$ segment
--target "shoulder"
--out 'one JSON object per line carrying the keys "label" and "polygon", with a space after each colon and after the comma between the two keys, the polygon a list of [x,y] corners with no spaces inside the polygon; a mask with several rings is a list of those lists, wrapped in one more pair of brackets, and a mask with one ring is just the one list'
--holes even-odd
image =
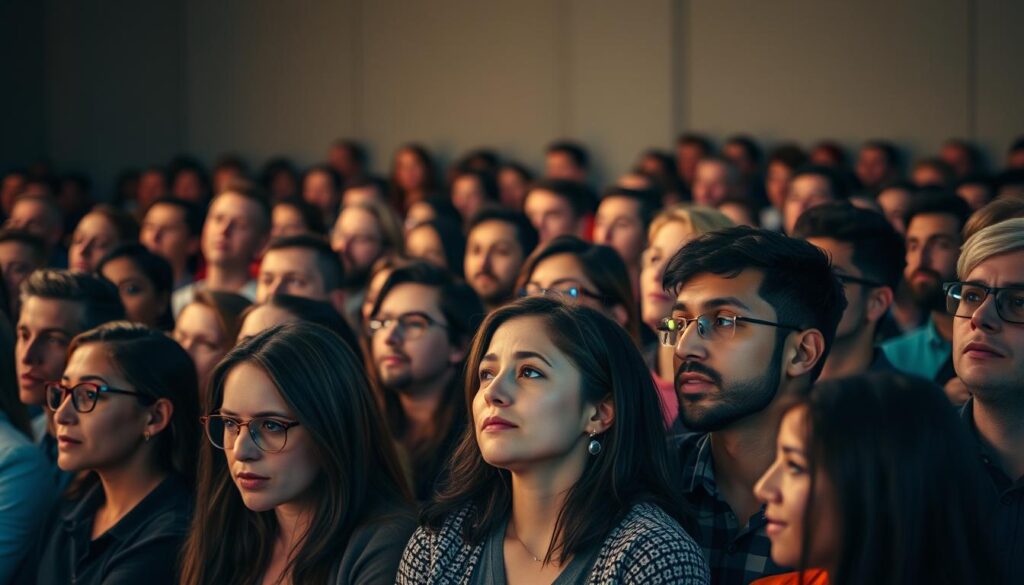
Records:
{"label": "shoulder", "polygon": [[0,425],[0,485],[19,485],[22,490],[49,490],[52,482],[51,466],[44,454],[39,447],[12,426],[3,421]]}
{"label": "shoulder", "polygon": [[657,505],[650,503],[641,503],[633,506],[612,532],[602,546],[594,571],[601,574],[601,582],[609,580],[626,583],[643,583],[654,582],[703,584],[709,581],[708,567],[699,546],[676,521]]}
{"label": "shoulder", "polygon": [[446,578],[458,583],[460,574],[468,577],[478,561],[482,544],[473,545],[464,541],[462,537],[462,528],[473,510],[470,504],[448,516],[437,530],[422,525],[416,529],[409,541],[402,556],[397,578],[397,583],[428,583],[447,582]]}
{"label": "shoulder", "polygon": [[338,583],[365,584],[390,584],[394,582],[399,563],[410,537],[416,528],[416,523],[411,511],[397,507],[392,509],[376,512],[355,528],[350,537],[337,569],[337,578],[333,581]]}
{"label": "shoulder", "polygon": [[884,342],[880,346],[890,360],[901,355],[905,352],[911,351],[925,343],[928,333],[929,323],[924,326],[914,329],[894,338],[888,340]]}

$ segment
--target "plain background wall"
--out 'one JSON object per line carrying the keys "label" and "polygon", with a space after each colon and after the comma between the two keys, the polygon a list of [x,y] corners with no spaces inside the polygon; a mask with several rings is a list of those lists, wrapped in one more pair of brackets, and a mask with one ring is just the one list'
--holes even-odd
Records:
{"label": "plain background wall", "polygon": [[767,3],[732,0],[526,0],[484,3],[468,0],[221,1],[177,0],[82,2],[11,0],[0,7],[1,70],[9,91],[0,93],[5,125],[0,167],[15,166],[47,154],[60,170],[85,170],[95,176],[98,197],[106,197],[120,168],[166,162],[173,154],[190,151],[210,163],[220,154],[237,152],[257,168],[273,155],[285,155],[304,165],[319,161],[334,137],[353,137],[368,144],[377,173],[386,173],[391,152],[406,140],[422,141],[448,163],[466,149],[487,145],[539,169],[545,144],[560,137],[579,139],[590,147],[602,183],[627,170],[646,147],[669,148],[680,130],[706,131],[719,140],[735,132],[748,132],[769,146],[789,138],[807,145],[827,136],[852,148],[869,137],[891,137],[913,157],[934,153],[945,138],[956,136],[976,141],[1000,164],[1010,141],[1024,130],[1024,76],[1020,69],[1024,3],[968,0],[861,1],[779,0]]}

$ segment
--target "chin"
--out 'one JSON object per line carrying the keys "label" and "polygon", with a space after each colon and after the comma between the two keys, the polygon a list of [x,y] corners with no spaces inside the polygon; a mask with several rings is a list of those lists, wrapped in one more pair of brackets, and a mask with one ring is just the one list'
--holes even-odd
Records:
{"label": "chin", "polygon": [[275,508],[278,503],[275,498],[270,498],[265,494],[247,494],[242,492],[241,497],[246,508],[254,512],[262,512],[269,511]]}

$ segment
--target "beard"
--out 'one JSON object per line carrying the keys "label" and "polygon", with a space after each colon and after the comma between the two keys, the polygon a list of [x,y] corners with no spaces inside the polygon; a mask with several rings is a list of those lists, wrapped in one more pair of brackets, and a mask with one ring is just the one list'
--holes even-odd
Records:
{"label": "beard", "polygon": [[[929,311],[940,311],[945,310],[945,295],[941,285],[943,281],[940,275],[935,271],[925,268],[920,268],[914,272],[909,280],[908,285],[911,297],[914,301],[915,305],[921,309]],[[914,283],[914,278],[919,274],[930,276],[932,281]]]}

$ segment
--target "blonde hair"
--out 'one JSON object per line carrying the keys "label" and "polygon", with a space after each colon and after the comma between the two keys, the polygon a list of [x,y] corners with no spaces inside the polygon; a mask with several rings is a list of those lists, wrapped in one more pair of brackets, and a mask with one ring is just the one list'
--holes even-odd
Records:
{"label": "blonde hair", "polygon": [[963,246],[957,266],[957,273],[960,280],[965,278],[980,264],[991,257],[1018,251],[1024,251],[1024,218],[1014,218],[990,225],[973,234]]}
{"label": "blonde hair", "polygon": [[987,204],[972,214],[964,226],[963,231],[963,237],[965,241],[979,231],[1000,222],[1017,217],[1024,217],[1024,197],[1016,197],[1012,196],[998,199]]}
{"label": "blonde hair", "polygon": [[657,214],[648,228],[648,240],[653,239],[654,235],[664,226],[673,222],[680,222],[689,227],[696,237],[705,233],[734,226],[733,222],[721,212],[711,207],[689,204],[678,204],[667,208]]}

